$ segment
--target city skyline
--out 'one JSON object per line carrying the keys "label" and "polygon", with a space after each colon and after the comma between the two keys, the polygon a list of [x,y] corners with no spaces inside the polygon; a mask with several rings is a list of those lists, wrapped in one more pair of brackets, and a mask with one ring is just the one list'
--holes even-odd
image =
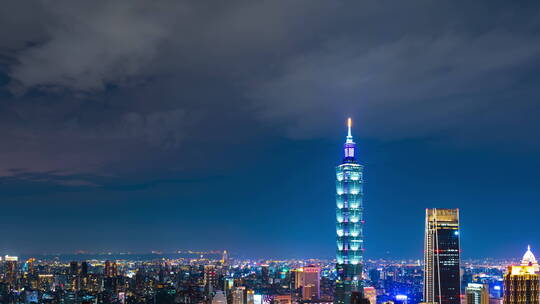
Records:
{"label": "city skyline", "polygon": [[[537,2],[517,4],[505,1],[433,3],[416,0],[389,5],[379,1],[331,2],[320,0],[301,0],[293,2],[234,0],[210,6],[200,3],[123,0],[111,2],[56,1],[52,3],[6,0],[0,14],[0,228],[6,232],[0,240],[0,254],[22,255],[49,252],[135,252],[228,249],[232,254],[255,257],[335,257],[335,167],[339,166],[345,118],[353,118],[357,155],[365,167],[363,185],[365,197],[363,236],[366,258],[422,258],[425,208],[459,208],[460,214],[462,258],[510,258],[521,255],[526,244],[540,249],[536,222],[522,219],[523,215],[540,213],[540,169],[539,106],[540,46]],[[506,224],[494,234],[487,229],[495,219]]]}

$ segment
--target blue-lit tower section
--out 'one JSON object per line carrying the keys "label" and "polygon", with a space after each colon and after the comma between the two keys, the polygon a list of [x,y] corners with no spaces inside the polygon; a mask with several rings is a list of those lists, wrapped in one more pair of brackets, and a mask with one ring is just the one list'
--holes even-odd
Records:
{"label": "blue-lit tower section", "polygon": [[362,187],[362,175],[363,167],[358,163],[356,145],[351,134],[351,128],[352,122],[350,118],[348,120],[348,133],[344,147],[344,157],[342,163],[336,167],[336,202],[337,206],[336,213],[337,253],[336,257],[337,261],[336,268],[337,274],[334,304],[351,304],[351,296],[353,292],[358,292],[362,293],[363,289],[362,282],[363,246],[362,225],[363,227],[362,210],[362,198],[363,194]]}

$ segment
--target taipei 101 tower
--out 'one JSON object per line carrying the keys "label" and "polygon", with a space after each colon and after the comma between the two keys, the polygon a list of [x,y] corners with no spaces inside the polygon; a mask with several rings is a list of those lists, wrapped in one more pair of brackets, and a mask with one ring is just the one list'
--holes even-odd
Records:
{"label": "taipei 101 tower", "polygon": [[349,117],[348,122],[348,133],[344,147],[344,156],[340,165],[336,167],[336,222],[337,244],[336,266],[337,274],[334,304],[351,304],[351,296],[353,292],[358,292],[362,293],[363,289],[362,283],[363,245],[362,227],[363,225],[362,212],[362,201],[363,193],[362,189],[363,173],[363,167],[357,161],[357,149],[351,133],[352,121]]}

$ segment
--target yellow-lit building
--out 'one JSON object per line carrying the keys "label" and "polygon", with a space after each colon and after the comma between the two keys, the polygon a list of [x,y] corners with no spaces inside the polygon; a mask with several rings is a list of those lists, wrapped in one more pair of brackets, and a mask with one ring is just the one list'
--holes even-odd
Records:
{"label": "yellow-lit building", "polygon": [[373,287],[364,287],[364,298],[368,299],[370,303],[371,304],[376,304],[377,295],[376,294],[376,289]]}
{"label": "yellow-lit building", "polygon": [[539,304],[539,275],[535,273],[535,268],[532,266],[508,266],[508,272],[504,277],[504,304]]}

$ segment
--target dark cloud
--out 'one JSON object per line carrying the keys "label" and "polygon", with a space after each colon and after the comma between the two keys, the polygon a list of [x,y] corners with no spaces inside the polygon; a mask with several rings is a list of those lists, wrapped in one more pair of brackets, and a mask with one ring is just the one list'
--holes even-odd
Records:
{"label": "dark cloud", "polygon": [[173,18],[182,18],[182,8],[172,2],[165,5],[146,5],[144,1],[125,1],[113,2],[99,1],[91,3],[67,1],[47,2],[40,7],[47,18],[43,36],[35,40],[35,45],[19,50],[16,55],[17,63],[12,66],[10,73],[11,78],[24,89],[36,87],[45,88],[50,87],[86,91],[103,90],[109,85],[118,85],[129,81],[134,77],[144,77],[145,68],[153,62],[158,54],[159,45],[165,38],[171,36]]}
{"label": "dark cloud", "polygon": [[[154,169],[167,166],[161,161],[175,156],[179,167],[190,166],[180,156],[197,154],[199,140],[220,142],[224,150],[229,145],[250,142],[255,130],[296,138],[326,137],[334,125],[349,114],[361,121],[359,129],[362,136],[388,140],[434,136],[443,132],[455,140],[485,138],[485,133],[498,128],[520,132],[524,114],[537,103],[539,92],[529,86],[525,95],[523,83],[534,79],[540,54],[538,7],[525,5],[515,6],[506,2],[472,3],[467,2],[435,3],[424,1],[393,3],[384,1],[340,2],[312,1],[232,1],[211,4],[179,1],[95,1],[90,3],[77,1],[8,1],[0,14],[0,51],[4,82],[1,92],[2,143],[0,173],[5,176],[14,176],[13,168],[22,168],[29,172],[48,172],[114,174],[131,170],[141,159],[151,162]],[[514,117],[502,116],[509,108],[497,106],[509,102]],[[203,151],[201,157],[211,160],[213,153]],[[531,118],[526,128],[537,127]],[[475,129],[463,135],[463,128]]]}
{"label": "dark cloud", "polygon": [[[283,70],[277,76],[256,85],[250,97],[261,105],[260,117],[268,120],[295,121],[287,130],[292,136],[314,136],[325,132],[329,124],[345,113],[360,113],[361,121],[360,133],[377,138],[395,139],[428,135],[456,127],[470,119],[474,120],[477,113],[496,104],[513,92],[522,79],[524,70],[533,70],[539,68],[540,43],[536,33],[523,34],[495,29],[479,35],[460,34],[449,32],[434,37],[407,35],[397,40],[367,47],[359,40],[341,39],[329,42],[321,48],[294,58],[284,64]],[[515,102],[538,103],[534,97],[530,100],[521,100]],[[326,116],[328,121],[321,123],[321,117]]]}

